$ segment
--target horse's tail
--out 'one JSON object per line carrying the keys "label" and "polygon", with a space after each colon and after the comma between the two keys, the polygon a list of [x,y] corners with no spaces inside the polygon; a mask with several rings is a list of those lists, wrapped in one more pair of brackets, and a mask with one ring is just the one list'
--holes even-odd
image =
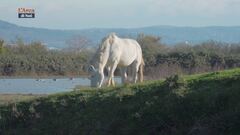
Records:
{"label": "horse's tail", "polygon": [[143,82],[143,71],[145,63],[143,58],[142,58],[139,70],[139,81],[142,82]]}

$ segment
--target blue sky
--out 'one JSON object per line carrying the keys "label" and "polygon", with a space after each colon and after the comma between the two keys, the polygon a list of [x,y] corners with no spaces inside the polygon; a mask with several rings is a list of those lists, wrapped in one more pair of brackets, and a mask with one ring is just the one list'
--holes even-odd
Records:
{"label": "blue sky", "polygon": [[[112,0],[0,0],[0,19],[6,21],[14,23],[22,26],[39,27],[55,29],[71,29],[98,28],[122,28],[137,27],[157,25],[191,26],[233,26],[240,25],[240,0],[116,0],[118,1]],[[17,19],[17,8],[24,7],[34,8],[36,13],[36,19]]]}

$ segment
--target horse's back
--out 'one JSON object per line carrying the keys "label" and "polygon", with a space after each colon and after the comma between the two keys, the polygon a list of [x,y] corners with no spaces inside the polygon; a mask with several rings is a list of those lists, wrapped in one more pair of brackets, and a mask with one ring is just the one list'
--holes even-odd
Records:
{"label": "horse's back", "polygon": [[128,39],[123,39],[119,38],[119,41],[116,43],[120,46],[121,50],[119,65],[126,66],[130,65],[131,64],[135,61],[137,61],[135,62],[141,61],[142,55],[142,51],[140,46],[136,40]]}

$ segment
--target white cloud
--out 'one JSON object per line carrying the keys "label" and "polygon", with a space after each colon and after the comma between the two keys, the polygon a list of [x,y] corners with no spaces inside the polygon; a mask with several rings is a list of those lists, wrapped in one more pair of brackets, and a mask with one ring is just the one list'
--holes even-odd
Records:
{"label": "white cloud", "polygon": [[236,9],[240,11],[240,1],[238,0],[151,0],[151,2],[152,4],[147,5],[150,7],[148,8],[153,10],[152,13],[161,13],[171,15],[176,15],[187,14],[191,15],[192,14],[199,15],[203,15],[207,16],[212,15],[221,15],[226,14],[235,9],[236,11]]}

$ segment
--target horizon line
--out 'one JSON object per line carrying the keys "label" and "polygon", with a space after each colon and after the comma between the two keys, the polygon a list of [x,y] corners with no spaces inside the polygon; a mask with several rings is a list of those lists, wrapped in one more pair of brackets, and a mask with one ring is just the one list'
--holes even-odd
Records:
{"label": "horizon line", "polygon": [[166,25],[162,24],[156,25],[137,26],[138,27],[95,27],[83,28],[69,29],[53,28],[42,27],[26,26],[18,25],[18,24],[3,20],[0,19],[0,21],[5,22],[3,23],[8,23],[8,24],[17,26],[18,27],[32,28],[37,29],[55,30],[66,31],[72,31],[83,30],[100,29],[137,29],[146,28],[163,27],[167,27],[184,28],[201,28],[218,27],[240,27],[240,25],[209,25],[201,26],[179,25]]}

